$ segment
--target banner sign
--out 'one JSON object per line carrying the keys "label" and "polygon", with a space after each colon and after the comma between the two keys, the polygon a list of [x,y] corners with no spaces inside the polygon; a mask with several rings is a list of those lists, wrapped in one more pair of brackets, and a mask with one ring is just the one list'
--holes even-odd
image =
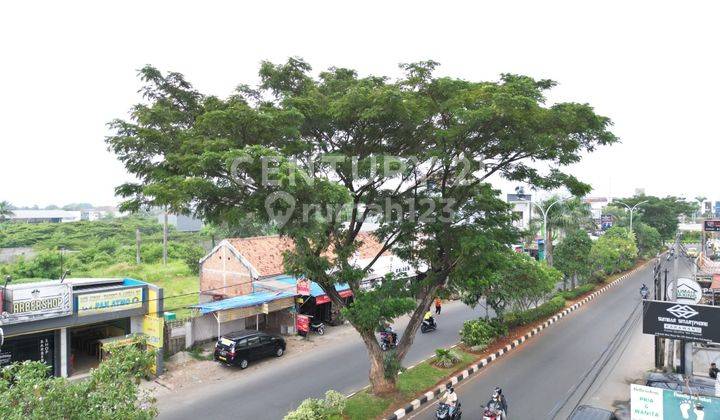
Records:
{"label": "banner sign", "polygon": [[42,319],[72,315],[73,310],[72,303],[72,285],[68,283],[47,282],[47,284],[33,283],[14,285],[9,286],[4,290],[3,309],[3,316],[0,323],[7,324],[32,321]]}
{"label": "banner sign", "polygon": [[668,284],[666,292],[669,300],[677,301],[677,303],[692,304],[696,304],[702,299],[702,289],[697,281],[687,278],[677,278],[677,293],[675,293],[675,289],[672,283]]}
{"label": "banner sign", "polygon": [[78,316],[83,316],[141,308],[143,303],[142,298],[143,288],[139,287],[137,288],[121,289],[89,294],[78,295]]}
{"label": "banner sign", "polygon": [[309,296],[310,294],[310,281],[307,279],[297,279],[296,281],[297,289],[296,294],[300,296]]}
{"label": "banner sign", "polygon": [[296,328],[299,332],[303,333],[307,333],[309,330],[309,317],[306,315],[297,314],[296,319]]}
{"label": "banner sign", "polygon": [[631,420],[703,420],[720,418],[720,399],[706,396],[693,396],[672,390],[631,384]]}
{"label": "banner sign", "polygon": [[689,305],[675,302],[653,301],[645,300],[643,304],[643,333],[666,338],[707,343],[712,342],[720,343],[720,307],[704,305]]}
{"label": "banner sign", "polygon": [[156,348],[162,348],[164,341],[164,319],[161,317],[146,315],[143,319],[143,332],[147,337],[147,344],[152,346]]}

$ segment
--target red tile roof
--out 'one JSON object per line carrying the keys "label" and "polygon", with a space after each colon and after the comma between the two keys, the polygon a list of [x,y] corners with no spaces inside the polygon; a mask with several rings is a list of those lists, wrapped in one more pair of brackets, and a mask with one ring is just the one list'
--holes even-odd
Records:
{"label": "red tile roof", "polygon": [[[261,277],[277,275],[285,273],[283,262],[283,252],[290,250],[294,248],[294,243],[289,237],[272,236],[265,236],[245,238],[228,238],[227,240],[258,272]],[[361,243],[358,249],[358,259],[364,259],[373,258],[382,250],[382,245],[373,234],[365,232],[360,232],[357,238]],[[332,252],[328,253],[333,256]]]}

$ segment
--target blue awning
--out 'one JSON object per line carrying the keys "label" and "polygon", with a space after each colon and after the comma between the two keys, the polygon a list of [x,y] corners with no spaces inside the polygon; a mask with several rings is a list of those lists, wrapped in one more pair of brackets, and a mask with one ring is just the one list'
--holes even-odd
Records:
{"label": "blue awning", "polygon": [[254,292],[246,295],[238,296],[222,300],[191,306],[194,308],[199,308],[202,314],[206,314],[219,311],[255,306],[281,299],[293,297],[296,295],[292,292],[269,292],[263,291],[261,292]]}

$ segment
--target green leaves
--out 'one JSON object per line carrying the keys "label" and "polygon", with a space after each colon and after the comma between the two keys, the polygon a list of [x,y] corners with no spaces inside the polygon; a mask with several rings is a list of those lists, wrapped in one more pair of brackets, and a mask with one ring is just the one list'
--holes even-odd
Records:
{"label": "green leaves", "polygon": [[63,378],[49,377],[48,366],[40,362],[26,362],[13,364],[9,368],[3,369],[0,378],[0,418],[9,419],[31,418],[94,419],[152,419],[158,414],[154,404],[155,400],[145,391],[140,391],[138,385],[140,378],[149,375],[150,366],[154,363],[154,352],[147,352],[132,346],[114,350],[112,356],[91,372],[90,378],[82,381],[70,382]]}

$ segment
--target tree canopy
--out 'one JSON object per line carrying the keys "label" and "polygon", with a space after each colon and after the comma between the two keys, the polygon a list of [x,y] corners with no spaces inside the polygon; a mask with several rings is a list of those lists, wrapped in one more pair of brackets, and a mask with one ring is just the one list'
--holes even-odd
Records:
{"label": "tree canopy", "polygon": [[[360,76],[352,69],[332,68],[314,75],[309,64],[295,57],[282,64],[263,62],[260,68],[260,86],[242,85],[226,99],[201,94],[179,73],[164,74],[150,65],[140,70],[144,102],[135,106],[128,121],[118,119],[110,123],[113,134],[106,139],[109,147],[139,181],[120,185],[116,192],[126,199],[122,208],[133,211],[148,205],[162,205],[178,212],[192,212],[219,224],[250,216],[274,222],[280,234],[293,238],[296,247],[284,257],[288,273],[307,276],[318,283],[337,306],[346,307],[333,285],[347,281],[355,296],[355,304],[343,309],[363,339],[371,357],[370,381],[375,392],[393,391],[395,378],[384,371],[384,358],[373,333],[379,323],[408,311],[412,315],[394,356],[401,361],[411,346],[423,313],[439,289],[462,277],[453,273],[470,260],[482,266],[475,271],[490,269],[481,259],[498,252],[515,238],[508,209],[488,180],[495,175],[541,188],[565,187],[578,196],[589,191],[589,186],[561,169],[580,160],[584,153],[615,142],[608,118],[596,114],[588,104],[562,103],[546,106],[544,95],[556,82],[504,73],[498,81],[476,81],[433,76],[437,63],[430,61],[401,65],[405,75],[395,80],[377,75]],[[385,281],[379,290],[363,291],[359,284],[382,254],[389,251],[409,262],[420,274],[403,282]],[[379,226],[373,231],[383,245],[375,257],[359,266],[350,262],[359,244],[358,233],[369,223]]]}
{"label": "tree canopy", "polygon": [[[661,198],[653,196],[637,195],[632,197],[615,200],[626,204],[632,207],[644,201],[648,201],[637,207],[633,220],[640,220],[657,230],[663,239],[672,239],[675,235],[677,231],[679,223],[678,217],[681,215],[692,217],[698,209],[698,203],[685,201],[684,199],[672,196]],[[624,208],[616,204],[616,207]]]}
{"label": "tree canopy", "polygon": [[565,278],[571,280],[572,287],[576,287],[578,279],[584,279],[591,273],[590,260],[590,254],[593,243],[586,231],[580,229],[576,229],[567,233],[555,250],[555,268],[559,269],[565,276]]}

